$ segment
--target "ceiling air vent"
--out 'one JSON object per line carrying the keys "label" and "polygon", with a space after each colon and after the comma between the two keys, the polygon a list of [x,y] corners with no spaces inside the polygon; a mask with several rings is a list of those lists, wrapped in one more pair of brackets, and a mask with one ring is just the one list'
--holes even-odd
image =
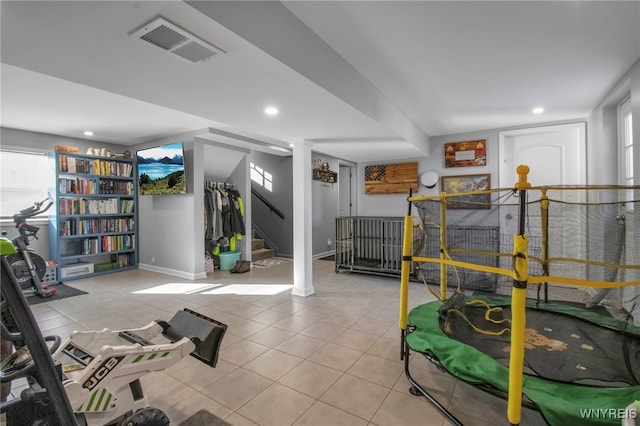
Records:
{"label": "ceiling air vent", "polygon": [[132,35],[172,53],[193,63],[205,61],[218,54],[224,54],[226,52],[206,42],[167,20],[159,16],[132,33]]}

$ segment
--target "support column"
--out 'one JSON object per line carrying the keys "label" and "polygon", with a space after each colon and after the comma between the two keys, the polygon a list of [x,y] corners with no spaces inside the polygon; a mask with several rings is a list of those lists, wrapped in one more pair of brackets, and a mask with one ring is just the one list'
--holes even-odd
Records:
{"label": "support column", "polygon": [[294,274],[294,286],[291,294],[304,297],[314,294],[312,275],[312,181],[311,168],[312,164],[311,151],[311,143],[304,141],[294,143],[293,152],[293,240]]}

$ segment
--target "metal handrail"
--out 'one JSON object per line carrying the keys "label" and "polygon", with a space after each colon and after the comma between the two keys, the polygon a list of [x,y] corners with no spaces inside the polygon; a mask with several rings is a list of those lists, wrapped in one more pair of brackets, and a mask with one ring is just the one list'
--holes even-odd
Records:
{"label": "metal handrail", "polygon": [[276,244],[254,223],[252,223],[252,226],[261,239],[263,239],[265,242],[266,247],[271,249],[274,250],[274,253],[278,254],[278,248]]}
{"label": "metal handrail", "polygon": [[284,214],[274,206],[263,196],[252,187],[251,190],[252,195],[254,195],[262,202],[274,213],[283,220],[285,218]]}

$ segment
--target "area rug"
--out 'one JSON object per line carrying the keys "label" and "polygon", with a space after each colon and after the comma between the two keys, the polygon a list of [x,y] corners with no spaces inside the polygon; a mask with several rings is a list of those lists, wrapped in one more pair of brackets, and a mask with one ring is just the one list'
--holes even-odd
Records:
{"label": "area rug", "polygon": [[288,262],[291,262],[291,259],[283,258],[279,258],[275,257],[277,258],[268,258],[259,260],[252,262],[252,266],[255,268],[266,268]]}
{"label": "area rug", "polygon": [[63,283],[59,283],[49,288],[56,289],[56,294],[50,297],[44,298],[37,295],[32,295],[26,298],[29,305],[34,305],[51,301],[58,300],[85,294],[89,294],[86,292],[69,286]]}
{"label": "area rug", "polygon": [[179,424],[179,426],[231,426],[231,424],[204,409],[202,409],[192,416],[188,418]]}

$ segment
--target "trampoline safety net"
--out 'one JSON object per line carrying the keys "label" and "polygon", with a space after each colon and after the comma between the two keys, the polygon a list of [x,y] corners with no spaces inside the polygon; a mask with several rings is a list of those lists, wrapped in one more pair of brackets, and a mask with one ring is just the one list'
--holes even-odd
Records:
{"label": "trampoline safety net", "polygon": [[602,419],[590,423],[578,415],[581,408],[623,409],[640,398],[640,186],[547,186],[518,189],[500,189],[446,194],[430,197],[409,197],[422,222],[413,232],[418,232],[423,243],[411,258],[427,288],[437,300],[414,308],[403,318],[402,301],[400,323],[409,326],[406,340],[410,349],[427,354],[455,376],[472,383],[482,383],[509,394],[509,370],[512,347],[512,332],[514,283],[526,292],[522,340],[524,344],[522,394],[536,405],[549,424],[620,424],[620,420]]}

